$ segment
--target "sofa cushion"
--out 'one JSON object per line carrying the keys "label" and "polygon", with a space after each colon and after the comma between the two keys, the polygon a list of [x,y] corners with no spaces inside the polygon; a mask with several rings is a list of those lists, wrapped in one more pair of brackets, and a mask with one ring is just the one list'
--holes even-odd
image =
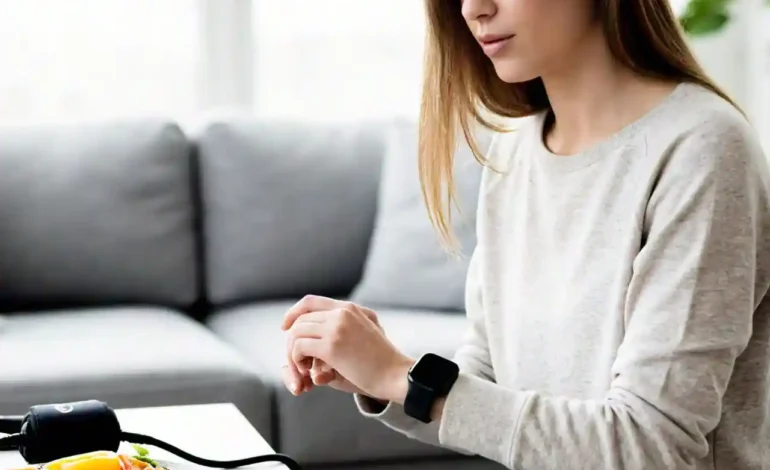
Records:
{"label": "sofa cushion", "polygon": [[307,292],[331,294],[350,291],[361,276],[374,220],[382,150],[377,125],[331,125],[270,122],[234,117],[229,120],[213,122],[195,134],[201,165],[206,250],[208,295],[212,303],[220,306],[249,300],[303,295]]}
{"label": "sofa cushion", "polygon": [[[378,197],[378,210],[369,254],[362,279],[350,296],[354,301],[372,307],[411,308],[463,311],[465,283],[469,259],[476,242],[475,230],[477,205],[482,169],[482,165],[475,160],[467,143],[462,139],[455,155],[454,179],[459,210],[452,208],[452,228],[460,244],[461,256],[451,256],[440,244],[438,235],[430,222],[422,196],[418,173],[417,156],[418,143],[417,126],[409,121],[403,121],[394,126],[388,136]],[[491,139],[490,133],[478,133],[479,147],[485,151]]]}
{"label": "sofa cushion", "polygon": [[[350,395],[328,388],[319,388],[297,397],[288,392],[281,381],[281,368],[286,362],[285,344],[286,336],[280,329],[281,319],[293,302],[265,302],[216,312],[207,321],[213,331],[243,354],[275,390],[277,409],[276,413],[279,449],[306,464],[333,463],[443,455],[452,455],[450,451],[433,447],[405,437],[375,421],[361,417]],[[382,324],[390,339],[407,354],[417,357],[424,352],[435,352],[450,358],[462,339],[465,328],[464,316],[414,310],[380,310],[378,314]]]}
{"label": "sofa cushion", "polygon": [[0,309],[6,311],[51,305],[78,304],[150,303],[171,306],[187,306],[196,299],[196,273],[190,181],[188,143],[178,126],[161,121],[145,120],[102,124],[0,129],[0,287]]}
{"label": "sofa cushion", "polygon": [[233,402],[266,438],[271,438],[270,394],[253,370],[240,355],[200,324],[179,313],[159,308],[113,308],[37,313],[7,316],[0,328],[0,414],[21,414],[34,404],[65,402],[99,398],[115,408],[158,406],[224,402]]}

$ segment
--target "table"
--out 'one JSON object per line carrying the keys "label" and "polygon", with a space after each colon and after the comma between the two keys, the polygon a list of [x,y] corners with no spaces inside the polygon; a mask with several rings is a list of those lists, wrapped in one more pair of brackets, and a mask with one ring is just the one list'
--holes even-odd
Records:
{"label": "table", "polygon": [[[255,430],[235,406],[231,404],[208,404],[206,405],[193,405],[116,410],[123,431],[148,435],[159,439],[200,457],[216,460],[230,460],[275,453],[264,438]],[[150,446],[146,446],[150,451],[150,456],[155,459],[167,462],[172,470],[191,470],[205,468],[186,463],[177,457],[162,450]],[[0,469],[19,468],[27,465],[17,452],[0,452]],[[284,466],[278,463],[270,462],[242,468],[265,470],[286,470]],[[119,451],[134,455],[134,451],[130,444],[122,443]]]}

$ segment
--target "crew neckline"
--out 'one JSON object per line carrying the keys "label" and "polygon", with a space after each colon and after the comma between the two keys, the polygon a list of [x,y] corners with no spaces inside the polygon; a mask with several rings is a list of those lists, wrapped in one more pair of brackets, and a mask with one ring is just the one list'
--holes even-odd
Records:
{"label": "crew neckline", "polygon": [[635,120],[625,126],[607,138],[593,145],[581,152],[569,155],[562,155],[554,153],[545,145],[544,128],[550,110],[544,111],[538,115],[535,126],[535,149],[534,156],[541,165],[551,170],[559,172],[568,172],[583,168],[596,162],[602,158],[615,148],[627,143],[643,129],[653,122],[674,104],[690,88],[699,85],[688,82],[680,82],[672,91],[650,110]]}

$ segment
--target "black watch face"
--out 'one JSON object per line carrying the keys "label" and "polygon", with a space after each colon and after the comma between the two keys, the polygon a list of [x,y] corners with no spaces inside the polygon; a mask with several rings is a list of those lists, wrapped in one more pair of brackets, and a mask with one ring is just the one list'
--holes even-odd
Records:
{"label": "black watch face", "polygon": [[440,356],[433,354],[425,354],[414,366],[410,374],[411,380],[425,386],[433,389],[438,392],[444,392],[446,388],[453,383],[458,373],[458,368],[457,364]]}

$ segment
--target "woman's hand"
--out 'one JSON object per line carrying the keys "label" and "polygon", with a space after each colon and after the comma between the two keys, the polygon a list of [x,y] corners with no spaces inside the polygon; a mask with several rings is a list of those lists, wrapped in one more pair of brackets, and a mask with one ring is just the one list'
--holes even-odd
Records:
{"label": "woman's hand", "polygon": [[313,365],[310,371],[310,376],[313,386],[327,386],[345,392],[350,393],[365,394],[365,392],[357,387],[345,378],[334,369],[320,359],[316,358],[313,361]]}
{"label": "woman's hand", "polygon": [[[295,395],[299,395],[303,393],[308,392],[316,386],[327,386],[348,393],[366,394],[339,374],[339,373],[321,360],[316,358],[312,361],[312,365],[309,371],[302,373],[297,371],[296,364],[292,368],[288,364],[283,366],[283,380],[286,387]],[[290,356],[288,362],[293,362]]]}
{"label": "woman's hand", "polygon": [[310,389],[303,380],[310,376],[316,385],[327,384],[344,391],[364,394],[379,400],[403,402],[407,387],[407,372],[413,361],[402,353],[388,340],[378,322],[375,312],[352,303],[318,296],[308,296],[294,306],[286,314],[281,328],[289,331],[287,346],[288,362],[284,377],[290,384],[299,383],[301,388],[295,394]]}
{"label": "woman's hand", "polygon": [[[287,343],[287,364],[283,366],[283,379],[286,387],[295,395],[310,391],[315,386],[329,386],[343,392],[365,394],[359,389],[342,376],[335,370],[318,358],[313,358],[296,364],[291,356],[294,343],[290,336]],[[316,296],[307,296],[295,305],[287,312],[287,316],[294,313],[310,313],[309,307],[316,302]],[[376,313],[370,309],[362,308],[363,313],[382,330]],[[350,303],[327,298],[322,298],[340,307]],[[291,328],[286,326],[286,320],[283,321],[282,329]]]}

